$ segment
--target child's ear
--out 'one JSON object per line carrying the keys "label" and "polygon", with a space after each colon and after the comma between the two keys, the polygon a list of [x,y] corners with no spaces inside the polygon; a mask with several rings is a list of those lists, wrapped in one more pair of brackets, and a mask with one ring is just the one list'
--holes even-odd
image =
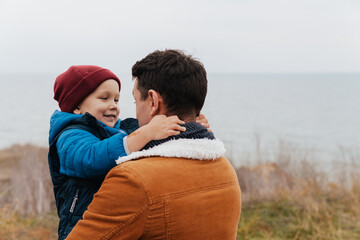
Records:
{"label": "child's ear", "polygon": [[79,106],[72,112],[75,114],[81,114],[81,112]]}

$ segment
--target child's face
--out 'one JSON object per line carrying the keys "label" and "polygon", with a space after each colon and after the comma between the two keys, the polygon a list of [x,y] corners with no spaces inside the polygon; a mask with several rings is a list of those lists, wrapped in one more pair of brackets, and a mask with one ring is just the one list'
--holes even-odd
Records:
{"label": "child's face", "polygon": [[119,85],[115,80],[111,79],[105,81],[96,88],[96,90],[86,97],[74,111],[75,114],[84,114],[87,112],[94,116],[98,120],[110,127],[114,127],[114,126],[118,119],[120,111],[118,104],[119,98],[120,97],[119,90]]}

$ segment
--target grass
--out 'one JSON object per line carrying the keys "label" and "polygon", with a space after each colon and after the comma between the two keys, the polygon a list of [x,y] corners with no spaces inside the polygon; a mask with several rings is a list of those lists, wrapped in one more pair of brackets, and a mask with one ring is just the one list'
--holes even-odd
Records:
{"label": "grass", "polygon": [[359,212],[360,208],[359,203],[360,197],[360,193],[357,189],[356,196],[352,193],[348,193],[340,198],[323,195],[312,196],[310,200],[306,195],[297,200],[291,198],[271,201],[257,201],[247,202],[243,204],[241,219],[239,223],[239,226],[237,239],[274,239],[320,239],[360,239],[360,217]]}
{"label": "grass", "polygon": [[[300,149],[282,147],[273,159],[267,159],[268,153],[264,154],[260,150],[252,156],[262,160],[259,164],[260,168],[248,168],[238,173],[242,188],[242,211],[237,234],[237,239],[246,240],[267,239],[272,240],[289,239],[306,240],[319,239],[360,239],[360,172],[358,168],[359,155],[342,150],[340,162],[345,162],[346,158],[352,159],[353,167],[335,168],[339,171],[337,177],[333,176],[331,181],[311,163],[316,161],[310,154]],[[53,201],[52,188],[48,174],[41,174],[47,171],[46,150],[29,145],[0,150],[0,205],[0,240],[30,240],[57,239],[57,229],[58,219]],[[39,188],[37,181],[40,177],[44,183]],[[27,174],[25,180],[15,173]],[[37,205],[39,196],[44,206]],[[245,184],[243,177],[251,181]],[[243,174],[247,171],[254,171],[250,174]],[[270,186],[272,191],[261,191],[264,189],[269,190]],[[271,180],[279,178],[275,181],[269,181],[269,176]],[[33,191],[24,191],[29,188]],[[266,166],[266,162],[272,162]],[[20,199],[28,199],[20,202]]]}
{"label": "grass", "polygon": [[58,217],[54,212],[39,216],[33,215],[24,216],[24,215],[17,213],[9,206],[5,206],[0,209],[0,240],[40,240],[57,239],[57,231]]}
{"label": "grass", "polygon": [[[313,240],[360,239],[360,170],[359,166],[360,160],[358,152],[340,148],[340,155],[335,157],[334,171],[325,173],[314,163],[318,161],[318,157],[305,149],[300,149],[289,145],[279,144],[280,148],[276,152],[274,158],[269,160],[270,156],[263,154],[260,149],[256,157],[264,162],[275,162],[278,168],[270,169],[275,164],[257,164],[267,169],[262,171],[271,175],[273,179],[278,177],[278,181],[263,181],[264,174],[257,168],[246,168],[240,172],[247,177],[251,176],[255,185],[247,182],[239,175],[239,181],[243,183],[243,200],[241,217],[238,229],[237,239],[246,240],[266,239],[273,240],[284,239]],[[267,196],[260,195],[263,189],[268,189],[274,186],[274,182],[278,184],[277,188],[272,190],[272,194]],[[280,189],[286,189],[285,195]],[[290,182],[291,189],[286,185]]]}

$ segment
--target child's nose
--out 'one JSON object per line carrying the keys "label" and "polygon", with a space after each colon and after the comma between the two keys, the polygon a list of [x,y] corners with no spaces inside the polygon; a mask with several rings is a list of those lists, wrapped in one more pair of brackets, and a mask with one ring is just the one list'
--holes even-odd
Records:
{"label": "child's nose", "polygon": [[119,106],[118,105],[115,101],[111,101],[110,106],[111,109],[115,109]]}

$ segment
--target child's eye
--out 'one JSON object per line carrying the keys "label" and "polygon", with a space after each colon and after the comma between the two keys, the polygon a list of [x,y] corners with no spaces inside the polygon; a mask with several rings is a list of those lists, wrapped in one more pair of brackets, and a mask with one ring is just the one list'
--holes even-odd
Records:
{"label": "child's eye", "polygon": [[107,97],[102,97],[99,99],[106,100],[107,100]]}

